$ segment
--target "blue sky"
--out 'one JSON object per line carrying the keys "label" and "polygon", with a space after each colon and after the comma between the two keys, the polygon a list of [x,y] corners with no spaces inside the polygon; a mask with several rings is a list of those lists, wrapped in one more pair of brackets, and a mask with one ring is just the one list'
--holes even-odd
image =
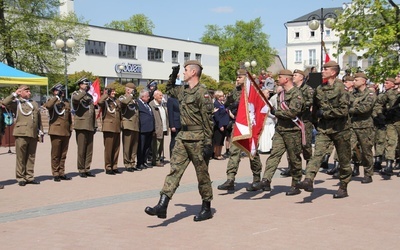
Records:
{"label": "blue sky", "polygon": [[277,50],[283,61],[286,61],[285,54],[286,32],[285,23],[313,11],[321,8],[336,7],[341,7],[344,2],[352,2],[348,0],[250,0],[246,1],[242,0],[203,0],[197,1],[185,0],[114,0],[110,1],[88,0],[74,0],[75,11],[78,16],[82,16],[93,25],[101,26],[114,20],[126,20],[134,14],[144,14],[154,23],[155,27],[153,31],[154,35],[198,41],[205,31],[205,26],[209,24],[216,25],[222,27],[226,25],[234,25],[237,20],[250,21],[260,16],[264,26],[263,30],[269,37],[270,46]]}

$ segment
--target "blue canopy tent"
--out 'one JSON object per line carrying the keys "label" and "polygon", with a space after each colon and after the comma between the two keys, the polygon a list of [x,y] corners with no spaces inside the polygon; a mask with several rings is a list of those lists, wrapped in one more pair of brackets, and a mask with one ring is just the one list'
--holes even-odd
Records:
{"label": "blue canopy tent", "polygon": [[19,85],[17,84],[34,85],[47,86],[48,84],[48,78],[46,77],[42,77],[28,73],[25,72],[11,67],[7,65],[0,62],[0,85]]}

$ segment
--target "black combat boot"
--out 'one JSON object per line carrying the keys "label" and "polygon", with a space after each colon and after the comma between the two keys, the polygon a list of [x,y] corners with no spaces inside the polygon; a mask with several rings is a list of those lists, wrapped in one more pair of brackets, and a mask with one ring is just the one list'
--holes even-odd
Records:
{"label": "black combat boot", "polygon": [[374,168],[376,171],[380,171],[382,168],[382,164],[381,166],[382,162],[382,156],[376,156],[376,159],[374,163]]}
{"label": "black combat boot", "polygon": [[308,192],[312,192],[314,190],[313,187],[313,181],[309,178],[305,178],[304,181],[300,182],[299,182],[295,185],[297,189],[302,189]]}
{"label": "black combat boot", "polygon": [[163,194],[162,194],[159,201],[157,205],[153,207],[147,207],[145,208],[145,212],[149,215],[153,216],[157,215],[158,218],[166,218],[168,204],[170,200],[170,199],[167,195]]}
{"label": "black combat boot", "polygon": [[211,202],[209,201],[203,201],[202,204],[201,210],[198,215],[194,216],[194,221],[201,221],[205,220],[210,219],[213,217],[211,210]]}
{"label": "black combat boot", "polygon": [[246,191],[258,191],[259,189],[258,190],[259,182],[261,181],[253,181],[250,185],[246,187]]}
{"label": "black combat boot", "polygon": [[323,158],[323,162],[322,162],[320,167],[324,169],[328,169],[329,167],[329,165],[328,161],[329,163],[330,154],[325,154]]}
{"label": "black combat boot", "polygon": [[348,197],[347,188],[347,184],[341,182],[338,190],[333,196],[333,198],[337,199],[342,198]]}
{"label": "black combat boot", "polygon": [[392,169],[396,170],[400,169],[400,159],[396,159],[394,168]]}
{"label": "black combat boot", "polygon": [[381,169],[379,172],[382,176],[383,175],[389,176],[393,175],[393,162],[395,161],[391,160],[389,160],[387,161],[387,165],[386,167]]}
{"label": "black combat boot", "polygon": [[290,177],[291,175],[291,167],[289,164],[288,168],[287,168],[283,170],[282,171],[280,174],[281,176],[286,177]]}
{"label": "black combat boot", "polygon": [[226,180],[227,181],[217,187],[218,190],[234,190],[234,181],[232,180],[228,180],[230,179]]}
{"label": "black combat boot", "polygon": [[267,191],[271,191],[270,181],[266,179],[263,179],[262,181],[255,184],[254,187],[254,191],[260,190]]}
{"label": "black combat boot", "polygon": [[358,176],[360,175],[359,166],[361,165],[358,163],[354,163],[353,168],[352,175],[353,177]]}
{"label": "black combat boot", "polygon": [[339,166],[339,163],[336,161],[334,161],[334,167],[326,171],[328,172],[325,172],[329,175],[333,175],[337,172],[338,172],[340,164]]}

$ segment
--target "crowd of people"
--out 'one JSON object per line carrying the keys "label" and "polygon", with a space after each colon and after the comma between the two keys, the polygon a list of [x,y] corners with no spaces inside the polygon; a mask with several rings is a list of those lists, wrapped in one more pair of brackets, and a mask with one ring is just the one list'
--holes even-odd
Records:
{"label": "crowd of people", "polygon": [[[321,166],[326,168],[329,157],[335,148],[334,166],[326,172],[339,178],[340,184],[333,198],[343,198],[348,196],[347,188],[352,176],[360,175],[359,167],[364,166],[362,184],[373,182],[374,168],[384,177],[393,175],[393,169],[400,168],[398,144],[400,131],[400,74],[393,78],[387,77],[382,92],[373,84],[369,83],[367,75],[361,72],[345,76],[341,81],[338,77],[341,68],[334,60],[323,64],[321,83],[314,89],[309,81],[309,70],[281,70],[274,81],[271,72],[262,71],[256,82],[269,102],[270,106],[256,154],[249,158],[253,181],[246,187],[246,191],[270,191],[273,177],[285,152],[288,160],[288,168],[282,175],[291,176],[290,190],[285,195],[298,195],[303,190],[312,193],[314,179]],[[208,167],[210,159],[221,160],[228,158],[226,171],[227,180],[218,186],[218,190],[235,190],[235,177],[244,152],[236,145],[231,143],[231,133],[234,127],[241,95],[247,79],[247,72],[244,68],[237,71],[236,85],[232,92],[227,94],[217,89],[211,97],[209,90],[199,82],[203,67],[197,60],[185,62],[183,81],[179,76],[180,66],[174,67],[166,88],[167,103],[164,99],[164,94],[152,82],[138,93],[133,83],[126,83],[124,95],[117,97],[114,84],[106,87],[98,102],[104,146],[104,170],[107,175],[119,175],[118,161],[122,137],[123,164],[127,172],[131,172],[164,165],[164,137],[170,133],[170,161],[171,169],[160,192],[160,199],[157,205],[144,208],[147,214],[161,218],[166,218],[168,204],[179,185],[180,179],[191,161],[195,167],[202,204],[199,214],[194,217],[195,222],[212,218],[211,203],[213,195]],[[49,133],[51,141],[51,168],[54,181],[72,180],[65,172],[65,163],[71,133],[75,130],[77,149],[77,167],[81,178],[96,177],[91,171],[93,148],[93,139],[98,127],[93,97],[88,92],[90,81],[84,77],[75,82],[80,88],[71,94],[71,102],[66,99],[62,84],[56,84],[51,90],[53,95],[43,106],[49,113]],[[44,134],[39,105],[30,99],[31,95],[29,86],[23,85],[2,101],[1,105],[15,114],[16,175],[18,185],[41,184],[34,177],[34,163],[38,138]],[[263,174],[260,153],[269,153]],[[302,165],[302,160],[306,161],[305,171]],[[227,152],[222,154],[224,145]],[[387,163],[382,165],[385,158]]]}

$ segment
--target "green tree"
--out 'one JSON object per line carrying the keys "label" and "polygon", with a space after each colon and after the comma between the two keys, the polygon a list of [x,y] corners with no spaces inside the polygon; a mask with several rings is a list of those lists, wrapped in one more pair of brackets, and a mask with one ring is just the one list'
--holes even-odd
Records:
{"label": "green tree", "polygon": [[117,21],[114,20],[109,23],[105,24],[105,27],[121,30],[135,32],[150,35],[154,33],[152,31],[155,27],[154,23],[146,16],[143,14],[136,14],[132,16],[127,20]]}
{"label": "green tree", "polygon": [[339,53],[345,52],[346,53],[353,51],[363,51],[362,58],[368,58],[374,63],[368,67],[367,71],[372,80],[383,80],[384,77],[393,76],[399,72],[400,68],[399,62],[400,42],[400,13],[399,6],[391,0],[353,0],[351,4],[338,17],[338,19],[333,28],[339,32],[340,41],[338,45],[338,49]]}
{"label": "green tree", "polygon": [[278,54],[269,46],[268,35],[262,32],[263,25],[260,17],[248,22],[240,21],[236,21],[235,25],[228,25],[222,28],[216,25],[206,25],[206,30],[201,38],[201,42],[217,45],[220,49],[219,55],[220,59],[220,80],[232,81],[232,80],[236,79],[236,70],[246,61],[256,60],[257,65],[254,71],[258,71],[262,68],[266,69],[271,64],[274,54]]}
{"label": "green tree", "polygon": [[11,1],[7,0],[0,0],[0,60],[13,67],[36,74],[43,75],[50,73],[62,73],[64,68],[64,53],[55,47],[55,41],[59,38],[68,39],[66,38],[73,37],[76,43],[75,47],[67,54],[67,63],[71,62],[83,47],[88,36],[88,29],[83,20],[72,13],[65,16],[58,15],[59,0],[15,0]]}

